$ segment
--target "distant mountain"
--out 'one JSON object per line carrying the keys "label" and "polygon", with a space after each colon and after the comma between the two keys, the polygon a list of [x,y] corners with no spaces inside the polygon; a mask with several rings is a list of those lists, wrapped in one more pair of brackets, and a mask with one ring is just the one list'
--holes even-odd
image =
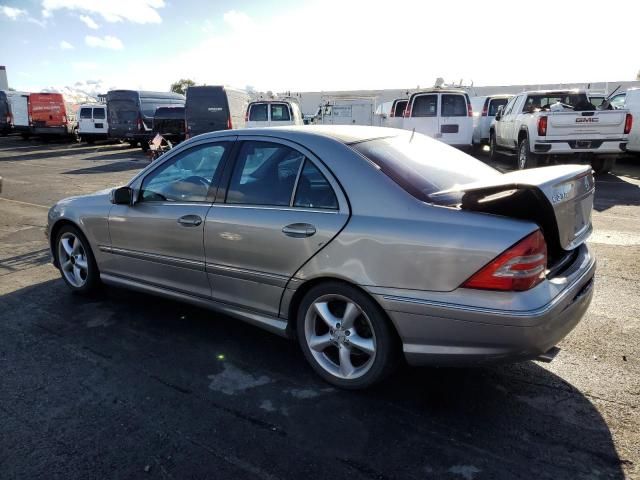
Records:
{"label": "distant mountain", "polygon": [[98,95],[104,94],[112,88],[107,87],[100,81],[92,81],[90,80],[85,82],[77,82],[72,86],[54,87],[54,86],[43,89],[42,92],[60,93],[62,94],[66,102],[73,105],[77,105],[85,103],[99,102]]}

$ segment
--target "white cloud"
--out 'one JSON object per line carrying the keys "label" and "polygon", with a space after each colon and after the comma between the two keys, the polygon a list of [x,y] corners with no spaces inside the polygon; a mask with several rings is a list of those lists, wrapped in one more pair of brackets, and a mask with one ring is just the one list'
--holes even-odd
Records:
{"label": "white cloud", "polygon": [[98,69],[98,64],[94,62],[86,62],[83,61],[79,62],[73,62],[71,65],[74,71],[84,71],[89,70],[93,71]]}
{"label": "white cloud", "polygon": [[111,23],[125,21],[141,24],[152,23],[162,23],[162,18],[157,10],[165,6],[164,0],[103,0],[99,1],[95,0],[42,0],[43,16],[49,16],[57,10],[68,10],[76,12],[84,12],[100,16],[107,22]]}
{"label": "white cloud", "polygon": [[2,5],[0,5],[0,14],[7,17],[12,20],[16,20],[21,16],[26,16],[27,14],[26,10],[18,8]]}
{"label": "white cloud", "polygon": [[101,37],[86,35],[85,38],[85,42],[87,46],[97,48],[102,48],[118,50],[123,49],[123,45],[120,39],[116,37],[108,35]]}
{"label": "white cloud", "polygon": [[247,14],[233,10],[224,13],[223,18],[224,22],[228,24],[232,29],[237,30],[244,30],[252,27],[253,23],[251,19]]}
{"label": "white cloud", "polygon": [[80,15],[79,18],[88,28],[93,29],[98,29],[99,27],[97,23],[90,17],[85,15]]}
{"label": "white cloud", "polygon": [[61,49],[66,50],[74,49],[74,46],[70,43],[64,40],[62,41],[61,41],[59,45]]}

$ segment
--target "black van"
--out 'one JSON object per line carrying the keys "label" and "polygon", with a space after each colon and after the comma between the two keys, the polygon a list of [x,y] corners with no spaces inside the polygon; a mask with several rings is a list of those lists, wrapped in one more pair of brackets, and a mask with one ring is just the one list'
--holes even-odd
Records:
{"label": "black van", "polygon": [[244,91],[221,86],[196,86],[187,88],[185,111],[187,134],[187,138],[208,132],[237,128],[243,128],[245,124],[245,114],[249,99],[248,93]]}
{"label": "black van", "polygon": [[142,148],[145,152],[149,148],[148,142],[152,137],[153,118],[158,107],[185,107],[185,95],[171,92],[159,92],[124,90],[114,90],[107,93],[107,103],[109,131],[109,137],[127,141],[134,147],[139,141]]}
{"label": "black van", "polygon": [[153,134],[159,134],[174,145],[184,140],[185,138],[185,107],[161,107],[156,110],[153,121]]}

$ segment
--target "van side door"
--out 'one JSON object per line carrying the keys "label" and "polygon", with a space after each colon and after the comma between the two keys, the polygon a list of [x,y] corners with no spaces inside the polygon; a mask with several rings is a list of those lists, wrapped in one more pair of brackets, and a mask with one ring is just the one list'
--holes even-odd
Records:
{"label": "van side door", "polygon": [[504,108],[500,120],[496,120],[495,127],[496,143],[501,146],[510,146],[506,137],[508,130],[506,120],[511,114],[517,97],[512,97],[509,101]]}

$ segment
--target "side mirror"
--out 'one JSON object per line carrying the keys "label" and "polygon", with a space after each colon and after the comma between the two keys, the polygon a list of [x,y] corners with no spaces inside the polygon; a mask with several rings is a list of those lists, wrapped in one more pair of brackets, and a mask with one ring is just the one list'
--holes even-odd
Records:
{"label": "side mirror", "polygon": [[124,205],[131,205],[133,198],[133,190],[127,186],[123,186],[125,187],[120,187],[112,190],[111,195],[111,203],[115,204]]}
{"label": "side mirror", "polygon": [[500,105],[502,106],[499,106],[495,116],[495,120],[498,121],[500,121],[502,117],[504,109],[504,106]]}

